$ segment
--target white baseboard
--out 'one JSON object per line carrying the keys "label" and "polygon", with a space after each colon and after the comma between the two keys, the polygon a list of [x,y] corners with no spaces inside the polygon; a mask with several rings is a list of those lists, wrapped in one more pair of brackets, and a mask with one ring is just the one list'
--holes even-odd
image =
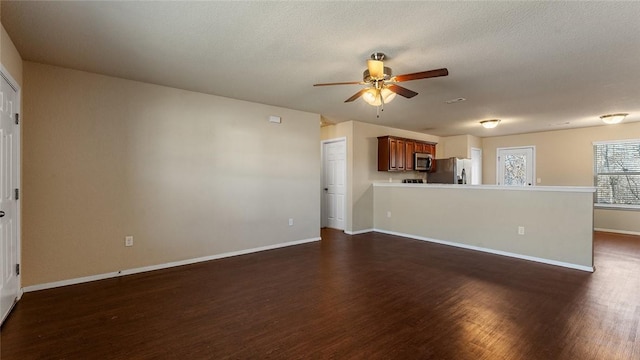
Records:
{"label": "white baseboard", "polygon": [[349,231],[345,230],[344,232],[349,235],[355,235],[367,233],[372,232],[375,230],[371,228],[371,229],[360,230],[356,231]]}
{"label": "white baseboard", "polygon": [[237,251],[190,259],[149,266],[123,270],[119,271],[100,274],[84,277],[65,280],[23,287],[22,291],[29,292],[71,285],[112,278],[144,272],[163,269],[213,260],[241,255],[280,248],[322,240],[320,237],[312,238],[277,244]]}
{"label": "white baseboard", "polygon": [[579,270],[590,272],[594,272],[594,267],[587,266],[563,262],[549,259],[541,258],[525,255],[486,248],[454,242],[440,240],[414,235],[378,229],[374,229],[374,231],[386,234],[405,237],[413,239],[435,243],[483,252],[516,258],[526,260],[558,266]]}
{"label": "white baseboard", "polygon": [[47,283],[28,286],[23,288],[24,293],[30,292],[48,289],[71,285],[112,278],[120,276],[120,272],[110,272],[101,274],[59,281]]}
{"label": "white baseboard", "polygon": [[616,233],[628,235],[639,235],[640,237],[640,232],[630,231],[621,230],[611,229],[598,228],[594,228],[594,231],[608,232],[612,233]]}

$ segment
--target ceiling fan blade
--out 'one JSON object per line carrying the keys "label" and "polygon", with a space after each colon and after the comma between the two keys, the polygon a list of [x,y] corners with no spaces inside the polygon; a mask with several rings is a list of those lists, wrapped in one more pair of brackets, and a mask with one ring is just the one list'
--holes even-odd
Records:
{"label": "ceiling fan blade", "polygon": [[348,85],[365,84],[361,81],[354,81],[350,82],[344,82],[326,83],[315,84],[312,86],[323,86],[342,85]]}
{"label": "ceiling fan blade", "polygon": [[365,89],[362,89],[358,92],[346,100],[345,99],[345,103],[354,101],[355,100],[362,96],[367,90],[370,90],[367,88],[363,88]]}
{"label": "ceiling fan blade", "polygon": [[367,60],[367,65],[369,72],[369,74],[372,78],[377,79],[383,79],[384,77],[384,66],[383,61],[377,60]]}
{"label": "ceiling fan blade", "polygon": [[403,87],[397,85],[391,84],[386,87],[391,91],[406,98],[411,98],[417,95],[418,95],[418,93]]}
{"label": "ceiling fan blade", "polygon": [[421,79],[436,77],[444,76],[448,76],[448,71],[445,67],[441,69],[438,69],[421,72],[408,74],[398,75],[393,78],[392,81],[399,82]]}

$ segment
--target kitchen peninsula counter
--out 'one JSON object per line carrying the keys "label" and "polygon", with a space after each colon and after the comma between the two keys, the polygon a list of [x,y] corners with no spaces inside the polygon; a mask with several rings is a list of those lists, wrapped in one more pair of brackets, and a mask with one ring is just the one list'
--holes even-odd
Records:
{"label": "kitchen peninsula counter", "polygon": [[519,258],[588,271],[593,271],[593,200],[594,187],[470,185],[397,183],[380,182],[373,184],[374,202],[374,231]]}
{"label": "kitchen peninsula counter", "polygon": [[445,184],[427,183],[411,183],[389,182],[377,182],[372,184],[375,187],[420,187],[435,188],[458,189],[487,190],[527,191],[559,192],[580,192],[595,193],[595,187],[577,186],[519,186],[491,185]]}

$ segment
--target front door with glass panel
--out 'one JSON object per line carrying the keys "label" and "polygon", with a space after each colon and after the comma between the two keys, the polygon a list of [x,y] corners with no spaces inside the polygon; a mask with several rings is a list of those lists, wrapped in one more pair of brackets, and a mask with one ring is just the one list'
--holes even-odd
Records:
{"label": "front door with glass panel", "polygon": [[497,148],[497,185],[503,185],[528,186],[534,185],[535,171],[535,149],[532,145],[527,147],[507,148]]}

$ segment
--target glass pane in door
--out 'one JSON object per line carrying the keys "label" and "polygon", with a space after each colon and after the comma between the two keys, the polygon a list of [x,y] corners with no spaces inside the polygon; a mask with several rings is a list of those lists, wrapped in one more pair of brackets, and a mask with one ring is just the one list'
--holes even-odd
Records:
{"label": "glass pane in door", "polygon": [[527,182],[526,174],[527,162],[527,156],[522,154],[508,154],[504,156],[504,185],[525,185]]}
{"label": "glass pane in door", "polygon": [[526,186],[530,186],[534,184],[535,170],[535,147],[521,147],[519,148],[497,148],[497,162],[498,166],[497,181],[497,185]]}

